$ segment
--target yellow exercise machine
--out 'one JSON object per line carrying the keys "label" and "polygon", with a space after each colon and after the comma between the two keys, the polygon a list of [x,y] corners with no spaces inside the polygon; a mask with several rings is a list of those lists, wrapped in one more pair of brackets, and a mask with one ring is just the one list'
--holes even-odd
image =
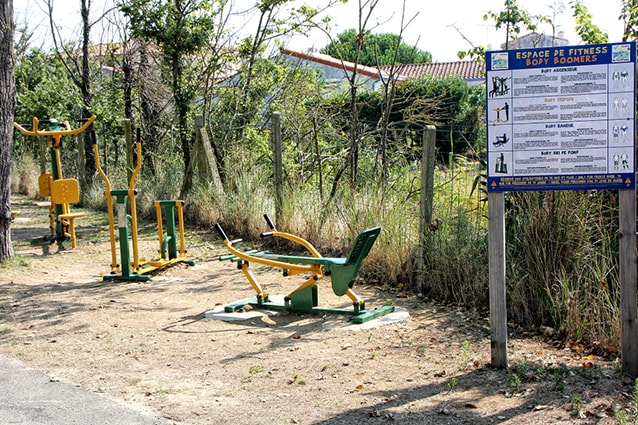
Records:
{"label": "yellow exercise machine", "polygon": [[[343,258],[324,258],[311,243],[302,238],[292,234],[278,231],[266,213],[264,217],[271,231],[260,234],[261,237],[279,237],[300,245],[306,249],[310,255],[304,256],[280,255],[257,250],[241,251],[235,247],[241,240],[229,240],[221,226],[216,223],[216,229],[231,255],[219,256],[220,261],[227,260],[234,261],[247,278],[256,294],[254,298],[245,299],[225,306],[225,312],[234,312],[246,305],[251,305],[266,309],[321,313],[351,314],[353,323],[362,323],[393,312],[395,307],[389,305],[366,311],[365,301],[359,298],[352,289],[363,260],[368,254],[381,230],[380,226],[365,230],[358,235],[353,244],[347,257]],[[286,296],[282,305],[271,301],[268,295],[249,268],[250,262],[282,269],[284,276],[306,274],[310,277]],[[353,309],[326,308],[318,307],[318,294],[317,283],[325,276],[330,276],[333,292],[338,296],[346,295],[352,302]]]}
{"label": "yellow exercise machine", "polygon": [[[136,144],[136,154],[137,162],[136,167],[130,178],[128,189],[114,190],[108,177],[101,167],[99,157],[97,138],[95,131],[91,131],[96,167],[106,186],[105,195],[107,199],[111,252],[111,274],[102,276],[104,280],[125,281],[145,281],[150,280],[149,273],[182,262],[193,266],[195,262],[186,258],[184,231],[183,208],[184,202],[180,200],[161,200],[153,202],[156,209],[159,240],[159,259],[148,261],[140,259],[138,239],[138,229],[135,182],[141,170],[142,160],[140,133],[138,128]],[[117,223],[121,263],[117,262],[115,222],[117,215]],[[130,200],[130,216],[127,212],[127,200]],[[129,246],[129,222],[131,243]],[[177,238],[179,238],[179,252],[177,248]],[[177,215],[177,229],[175,222],[175,215]]]}
{"label": "yellow exercise machine", "polygon": [[[51,198],[48,204],[51,237],[49,242],[61,244],[67,239],[71,240],[72,248],[76,248],[75,219],[87,215],[86,213],[71,213],[70,205],[79,202],[79,184],[76,179],[63,177],[60,151],[62,144],[62,137],[80,134],[90,127],[96,117],[92,116],[86,120],[80,128],[72,129],[67,120],[60,124],[56,119],[40,120],[34,116],[31,126],[31,130],[26,129],[30,125],[21,125],[14,122],[14,127],[25,135],[39,137],[50,137],[48,144],[50,149],[52,174],[44,173],[38,178],[40,196]],[[39,129],[40,124],[45,124],[48,128],[44,130]]]}

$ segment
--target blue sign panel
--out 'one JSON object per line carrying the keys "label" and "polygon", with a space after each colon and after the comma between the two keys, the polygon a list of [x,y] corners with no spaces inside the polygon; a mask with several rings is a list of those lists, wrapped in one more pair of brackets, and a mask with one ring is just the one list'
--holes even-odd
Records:
{"label": "blue sign panel", "polygon": [[636,42],[625,42],[596,45],[571,46],[487,52],[486,57],[486,78],[488,191],[500,192],[519,191],[607,189],[635,189],[635,98]]}

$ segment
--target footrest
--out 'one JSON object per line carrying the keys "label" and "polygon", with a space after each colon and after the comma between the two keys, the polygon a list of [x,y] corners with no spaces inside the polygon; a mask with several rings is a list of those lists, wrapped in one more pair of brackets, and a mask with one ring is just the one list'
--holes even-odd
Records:
{"label": "footrest", "polygon": [[87,216],[88,214],[89,213],[81,212],[75,212],[77,213],[60,214],[57,216],[61,219],[77,218]]}
{"label": "footrest", "polygon": [[284,311],[288,308],[285,305],[271,302],[268,296],[264,298],[260,297],[254,297],[241,300],[235,302],[224,306],[224,312],[229,313],[236,312],[244,307],[244,306],[249,305],[256,307],[260,307],[272,310]]}
{"label": "footrest", "polygon": [[[235,262],[243,260],[242,259],[232,254],[227,254],[225,255],[220,255],[218,258],[219,261],[231,261]],[[245,254],[253,256],[257,256],[268,253],[268,251],[251,250],[243,252],[245,253]]]}
{"label": "footrest", "polygon": [[227,313],[231,313],[236,312],[247,305],[268,310],[277,311],[293,311],[307,313],[313,313],[318,315],[329,314],[346,315],[351,317],[352,323],[358,324],[362,324],[374,319],[387,315],[395,311],[395,307],[390,305],[376,308],[369,310],[363,310],[357,311],[351,308],[325,308],[317,307],[307,308],[307,306],[301,306],[301,309],[295,308],[294,303],[272,301],[268,298],[263,300],[257,297],[254,297],[241,300],[225,305],[224,310]]}

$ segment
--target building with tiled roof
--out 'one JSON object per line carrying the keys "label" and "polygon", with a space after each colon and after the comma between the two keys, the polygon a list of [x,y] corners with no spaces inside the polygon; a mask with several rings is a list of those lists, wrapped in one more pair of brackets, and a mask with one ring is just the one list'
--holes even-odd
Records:
{"label": "building with tiled roof", "polygon": [[[455,62],[450,62],[411,64],[402,64],[394,66],[394,73],[400,81],[401,80],[426,76],[436,79],[452,78],[457,77],[465,81],[469,86],[477,86],[485,81],[485,68],[483,63],[472,61],[457,61]],[[385,66],[380,68],[388,73],[391,66]]]}
{"label": "building with tiled roof", "polygon": [[[471,61],[459,61],[455,62],[410,64],[395,65],[393,70],[391,66],[374,67],[357,64],[356,70],[366,88],[371,89],[376,89],[380,87],[383,80],[387,80],[392,72],[397,80],[402,80],[420,77],[425,75],[439,79],[457,77],[465,81],[471,86],[475,86],[484,82],[484,64]],[[328,55],[312,51],[296,51],[288,49],[282,49],[281,54],[292,59],[302,66],[320,70],[323,77],[328,84],[335,84],[343,81],[351,76],[355,68],[355,63],[343,61]]]}
{"label": "building with tiled roof", "polygon": [[281,49],[281,54],[298,64],[307,68],[316,69],[320,71],[324,80],[329,84],[336,84],[350,78],[355,69],[363,86],[369,89],[376,89],[380,87],[383,79],[389,78],[388,74],[380,68],[372,67],[341,60],[328,55],[312,51],[305,51],[301,52],[288,49]]}

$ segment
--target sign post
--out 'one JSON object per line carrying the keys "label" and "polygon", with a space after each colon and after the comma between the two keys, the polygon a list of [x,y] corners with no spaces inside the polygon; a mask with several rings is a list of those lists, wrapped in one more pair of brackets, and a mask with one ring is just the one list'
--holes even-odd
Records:
{"label": "sign post", "polygon": [[[624,42],[595,45],[570,46],[487,52],[486,63],[488,198],[490,204],[499,198],[493,195],[516,191],[616,189],[620,191],[621,205],[620,217],[621,235],[621,294],[623,368],[634,376],[638,375],[638,331],[636,316],[635,154],[636,42]],[[492,355],[494,366],[507,366],[506,351],[507,335],[503,336],[502,323],[506,321],[506,310],[497,306],[505,305],[504,240],[491,234],[504,235],[503,207],[490,208],[490,304],[492,327],[492,349],[499,347],[500,355]],[[502,252],[497,259],[491,252]],[[504,266],[492,263],[502,261]]]}

